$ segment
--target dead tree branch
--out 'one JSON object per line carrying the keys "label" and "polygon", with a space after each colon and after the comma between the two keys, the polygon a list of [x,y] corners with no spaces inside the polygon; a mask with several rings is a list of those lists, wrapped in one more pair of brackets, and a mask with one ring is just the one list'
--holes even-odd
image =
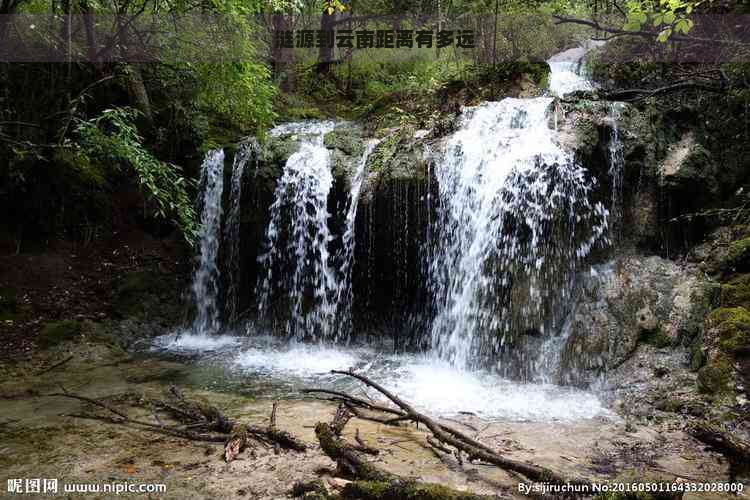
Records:
{"label": "dead tree branch", "polygon": [[[387,398],[401,410],[401,415],[418,424],[422,423],[427,427],[436,439],[445,445],[449,445],[466,454],[470,460],[480,460],[497,466],[503,469],[521,474],[532,480],[562,484],[566,483],[584,485],[590,485],[588,481],[579,478],[562,475],[551,470],[534,464],[509,459],[499,454],[496,450],[449,426],[437,422],[428,416],[415,410],[412,406],[377,383],[362,375],[354,372],[333,370],[332,373],[353,377],[379,392]],[[322,427],[321,432],[326,431]],[[318,435],[319,441],[322,436]]]}

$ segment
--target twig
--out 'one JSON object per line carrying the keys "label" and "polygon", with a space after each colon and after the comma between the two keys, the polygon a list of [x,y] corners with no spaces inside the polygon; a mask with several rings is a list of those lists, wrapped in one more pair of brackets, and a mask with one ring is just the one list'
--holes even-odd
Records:
{"label": "twig", "polygon": [[51,371],[65,364],[71,360],[75,356],[71,355],[66,358],[54,364],[49,367],[42,370],[38,371],[36,375],[41,375]]}

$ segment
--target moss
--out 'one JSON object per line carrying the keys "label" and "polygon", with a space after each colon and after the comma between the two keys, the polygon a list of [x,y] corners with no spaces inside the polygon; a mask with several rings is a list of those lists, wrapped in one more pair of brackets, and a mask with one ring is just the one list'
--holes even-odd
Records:
{"label": "moss", "polygon": [[720,301],[722,307],[738,307],[736,306],[750,307],[750,274],[744,274],[734,278],[727,283],[721,286]]}
{"label": "moss", "polygon": [[352,156],[360,156],[364,149],[361,133],[358,129],[350,127],[340,127],[324,135],[324,145],[330,149],[338,149],[342,151],[347,155]]}
{"label": "moss", "polygon": [[81,325],[78,321],[72,320],[62,320],[64,321],[50,322],[45,324],[37,337],[37,342],[41,348],[47,348],[52,347],[64,341],[73,339],[81,334]]}
{"label": "moss", "polygon": [[719,347],[724,351],[729,353],[736,352],[746,349],[750,344],[750,311],[742,307],[733,307],[731,308],[723,307],[713,311],[709,316],[707,320],[708,326],[717,330]]}
{"label": "moss", "polygon": [[[327,498],[327,489],[322,480],[315,480],[308,482],[299,481],[295,483],[290,494],[294,497],[303,497],[307,499],[312,498]],[[318,495],[317,497],[313,495]]]}
{"label": "moss", "polygon": [[664,412],[673,413],[677,413],[681,411],[685,406],[684,402],[678,399],[666,397],[658,401],[655,406],[659,410]]}
{"label": "moss", "polygon": [[663,348],[672,345],[673,341],[661,328],[657,328],[653,330],[643,330],[639,338],[640,341],[647,344],[652,345],[658,348]]}
{"label": "moss", "polygon": [[697,381],[699,390],[704,393],[709,394],[722,395],[732,391],[731,385],[733,381],[734,369],[732,362],[726,355],[720,354],[709,360],[698,372],[698,377]]}
{"label": "moss", "polygon": [[420,181],[426,179],[426,172],[425,163],[422,159],[422,148],[414,138],[414,129],[410,127],[404,127],[386,137],[373,151],[368,160],[368,171],[380,173],[378,178],[379,182],[394,180]]}
{"label": "moss", "polygon": [[489,497],[456,490],[439,484],[422,482],[411,480],[395,480],[390,482],[386,481],[356,481],[346,484],[341,493],[342,497],[348,499],[375,500],[484,500]]}
{"label": "moss", "polygon": [[744,271],[750,269],[750,236],[736,241],[730,244],[723,265],[724,269],[730,269],[740,271]]}
{"label": "moss", "polygon": [[702,336],[697,337],[691,345],[690,358],[690,365],[692,371],[697,371],[705,365],[706,359],[705,353],[703,347],[703,341]]}
{"label": "moss", "polygon": [[52,158],[53,162],[68,176],[70,176],[81,184],[99,187],[103,186],[105,182],[105,173],[103,167],[99,164],[91,161],[87,155],[79,150],[66,147],[55,148]]}

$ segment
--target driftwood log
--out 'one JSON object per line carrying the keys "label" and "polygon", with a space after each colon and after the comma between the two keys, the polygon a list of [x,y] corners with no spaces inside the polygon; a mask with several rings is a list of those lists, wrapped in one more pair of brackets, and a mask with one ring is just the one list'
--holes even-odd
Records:
{"label": "driftwood log", "polygon": [[379,468],[362,457],[362,445],[352,445],[340,436],[351,415],[342,402],[331,423],[319,422],[315,428],[316,436],[324,453],[337,463],[339,475],[351,479],[341,483],[338,491],[333,493],[320,481],[296,484],[292,491],[292,495],[321,500],[333,499],[354,500],[399,500],[403,499],[420,500],[495,500],[501,497],[474,494],[453,489],[442,485],[403,478]]}

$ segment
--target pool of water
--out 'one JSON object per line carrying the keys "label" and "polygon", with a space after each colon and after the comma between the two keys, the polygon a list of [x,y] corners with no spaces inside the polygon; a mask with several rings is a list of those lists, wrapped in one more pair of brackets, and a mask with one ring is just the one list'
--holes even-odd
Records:
{"label": "pool of water", "polygon": [[382,399],[379,394],[351,378],[330,373],[331,370],[354,370],[371,378],[422,410],[433,415],[447,417],[467,412],[488,420],[523,421],[570,421],[612,415],[594,392],[547,384],[518,383],[488,372],[459,370],[442,361],[420,354],[396,354],[383,349],[360,346],[338,346],[284,342],[273,337],[232,335],[206,336],[185,333],[157,337],[145,350],[150,354],[179,360],[190,365],[183,376],[186,382],[205,389],[234,392],[267,398],[301,398],[301,388],[320,388],[340,390],[359,395],[366,394],[375,399]]}

